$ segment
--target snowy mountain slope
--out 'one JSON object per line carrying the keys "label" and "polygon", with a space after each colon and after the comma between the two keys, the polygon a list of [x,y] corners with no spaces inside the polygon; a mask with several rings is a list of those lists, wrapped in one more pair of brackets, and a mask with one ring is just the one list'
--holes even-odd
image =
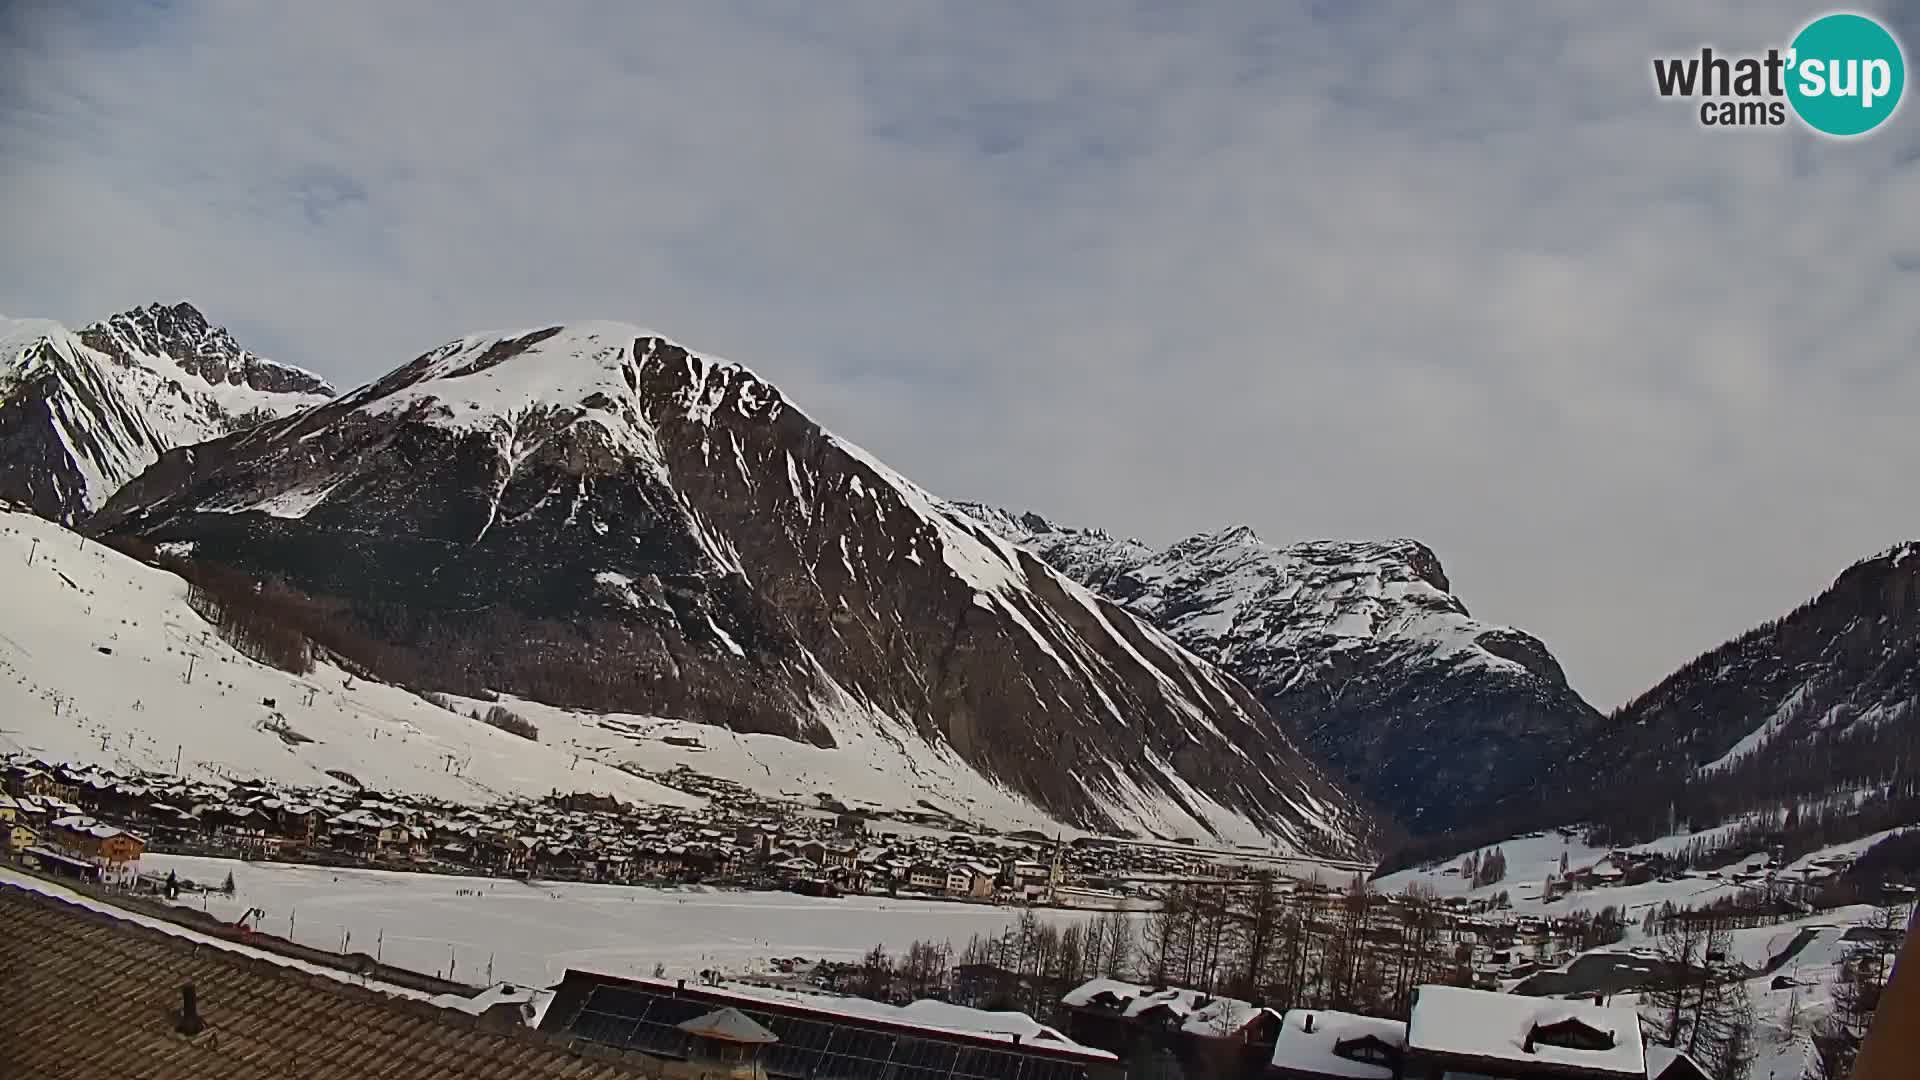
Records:
{"label": "snowy mountain slope", "polygon": [[488,687],[564,707],[686,720],[846,753],[845,758],[925,775],[909,786],[992,801],[1010,792],[1067,824],[1175,835],[1269,838],[1308,852],[1354,852],[1366,842],[1366,816],[1317,770],[1235,680],[818,426],[754,374],[622,323],[590,323],[454,340],[333,403],[166,456],[113,499],[94,525],[194,547],[197,557],[242,567],[346,604],[343,626],[376,643],[376,662],[405,680],[463,692]]}
{"label": "snowy mountain slope", "polygon": [[991,524],[1004,538],[1029,548],[1060,569],[1170,633],[1181,644],[1227,669],[1254,691],[1275,718],[1296,726],[1310,746],[1354,787],[1416,832],[1439,832],[1453,827],[1529,781],[1545,761],[1564,751],[1600,717],[1567,685],[1559,665],[1541,642],[1515,629],[1480,623],[1454,595],[1436,556],[1418,542],[1309,542],[1281,548],[1266,544],[1245,526],[1191,537],[1160,551],[1094,530],[1067,529],[1039,517],[965,503],[961,509]]}
{"label": "snowy mountain slope", "polygon": [[[327,773],[342,770],[369,787],[479,804],[514,795],[541,797],[555,789],[610,794],[628,801],[698,806],[701,800],[608,765],[574,760],[572,751],[545,741],[531,742],[436,706],[403,689],[350,676],[327,663],[300,677],[253,662],[230,648],[186,602],[186,583],[22,510],[0,509],[0,566],[5,567],[6,602],[0,605],[0,752],[24,751],[42,759],[171,772],[202,779],[270,778],[316,788],[339,783]],[[284,739],[265,725],[276,716],[306,741]]]}
{"label": "snowy mountain slope", "polygon": [[167,449],[209,439],[330,398],[332,389],[312,374],[264,360],[238,347],[224,329],[210,326],[197,310],[182,304],[169,307],[155,305],[125,313],[75,332],[47,320],[0,320],[0,496],[23,502],[44,515],[70,523],[99,508],[120,485],[140,473]]}
{"label": "snowy mountain slope", "polygon": [[1663,811],[1671,788],[1682,802],[1711,800],[1716,814],[1740,810],[1752,803],[1914,783],[1914,751],[1920,748],[1920,542],[1906,542],[1851,566],[1822,594],[1794,611],[1695,659],[1612,715],[1540,782],[1539,801],[1564,805],[1569,793],[1607,789],[1602,778],[1633,775],[1643,794],[1658,791]]}

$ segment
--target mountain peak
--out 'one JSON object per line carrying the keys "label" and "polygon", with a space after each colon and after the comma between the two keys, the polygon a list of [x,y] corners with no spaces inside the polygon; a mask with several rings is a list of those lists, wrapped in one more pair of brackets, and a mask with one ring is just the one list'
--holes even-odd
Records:
{"label": "mountain peak", "polygon": [[1250,545],[1262,543],[1260,538],[1252,527],[1244,524],[1237,524],[1220,530],[1213,534],[1213,539],[1217,542],[1225,544]]}
{"label": "mountain peak", "polygon": [[611,448],[651,461],[657,458],[656,433],[649,417],[658,406],[671,405],[676,416],[707,425],[723,405],[747,419],[772,421],[787,407],[783,395],[738,364],[703,357],[650,330],[624,322],[588,321],[470,335],[444,344],[339,401],[339,408],[372,416],[404,414],[443,428],[504,434],[510,442],[522,438],[522,419],[540,417],[547,429],[585,427],[603,435]]}
{"label": "mountain peak", "polygon": [[1873,562],[1886,562],[1895,567],[1900,567],[1910,560],[1920,559],[1920,540],[1911,540],[1898,543],[1866,561]]}
{"label": "mountain peak", "polygon": [[[1189,536],[1162,550],[1103,540],[1091,532],[1057,528],[1010,536],[1058,568],[1170,633],[1178,642],[1234,673],[1278,719],[1291,724],[1352,782],[1418,832],[1451,828],[1532,776],[1539,766],[1599,719],[1569,686],[1546,646],[1518,630],[1475,621],[1456,597],[1433,549],[1416,540],[1319,540],[1272,546],[1243,524]],[[1458,765],[1434,766],[1435,739],[1459,746]],[[1003,533],[1024,520],[1001,514]],[[1492,750],[1512,743],[1525,751]]]}
{"label": "mountain peak", "polygon": [[0,366],[12,385],[0,404],[0,493],[50,518],[71,522],[84,518],[169,449],[208,440],[329,399],[332,389],[315,375],[266,360],[240,347],[223,328],[212,326],[192,304],[183,302],[134,308],[74,332],[51,320],[0,320]]}
{"label": "mountain peak", "polygon": [[217,388],[228,387],[279,394],[333,397],[335,390],[326,380],[309,371],[267,359],[242,347],[225,327],[213,323],[193,303],[183,300],[170,304],[155,302],[113,315],[81,329],[77,337],[90,348],[111,357],[124,366],[149,368],[172,378],[172,366]]}

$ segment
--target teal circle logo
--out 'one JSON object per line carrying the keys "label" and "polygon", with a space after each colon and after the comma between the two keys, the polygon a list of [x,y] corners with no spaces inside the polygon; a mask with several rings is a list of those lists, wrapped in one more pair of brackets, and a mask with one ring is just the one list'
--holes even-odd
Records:
{"label": "teal circle logo", "polygon": [[1838,13],[1820,17],[1801,29],[1790,45],[1787,95],[1797,115],[1812,128],[1829,136],[1848,137],[1864,134],[1884,123],[1895,111],[1904,91],[1905,65],[1901,48],[1891,33],[1874,20],[1858,14]]}

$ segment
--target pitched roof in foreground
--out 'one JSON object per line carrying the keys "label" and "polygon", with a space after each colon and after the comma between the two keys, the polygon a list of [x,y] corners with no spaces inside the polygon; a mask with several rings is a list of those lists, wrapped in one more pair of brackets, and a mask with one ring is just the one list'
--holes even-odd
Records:
{"label": "pitched roof in foreground", "polygon": [[[598,1053],[581,1054],[536,1031],[484,1028],[475,1018],[420,1002],[401,999],[165,933],[0,883],[0,1071],[8,1080],[288,1080],[364,1080],[397,1076],[421,1080],[607,1080],[651,1074],[641,1064]],[[184,984],[193,983],[204,1030],[191,1040],[177,1033]]]}

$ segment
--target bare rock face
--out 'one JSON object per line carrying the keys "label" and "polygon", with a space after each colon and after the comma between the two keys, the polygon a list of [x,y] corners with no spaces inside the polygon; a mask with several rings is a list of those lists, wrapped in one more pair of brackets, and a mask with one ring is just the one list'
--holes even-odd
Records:
{"label": "bare rock face", "polygon": [[99,509],[113,492],[171,448],[201,442],[329,399],[333,390],[308,372],[267,361],[239,347],[224,329],[209,325],[198,311],[182,303],[171,307],[156,305],[112,317],[75,333],[45,321],[0,320],[0,493],[49,518],[72,523]]}
{"label": "bare rock face", "polygon": [[1354,789],[1416,834],[1440,833],[1469,822],[1535,781],[1547,762],[1559,759],[1601,719],[1569,686],[1558,663],[1543,643],[1519,630],[1477,622],[1453,593],[1437,555],[1419,542],[1312,542],[1274,548],[1243,526],[1190,537],[1161,551],[1098,531],[1061,527],[1041,517],[970,505],[966,509],[1066,573],[1166,631],[1182,644],[1240,678],[1278,721],[1288,725]]}
{"label": "bare rock face", "polygon": [[360,628],[391,648],[392,664],[447,688],[486,686],[568,706],[678,717],[852,751],[885,742],[931,770],[958,763],[1067,822],[1095,829],[1274,841],[1311,853],[1358,853],[1371,841],[1367,815],[1317,769],[1239,683],[965,513],[935,499],[857,447],[825,431],[753,374],[624,324],[583,324],[456,340],[333,402],[166,456],[114,498],[93,527],[195,545],[196,557],[237,565],[342,605]]}

